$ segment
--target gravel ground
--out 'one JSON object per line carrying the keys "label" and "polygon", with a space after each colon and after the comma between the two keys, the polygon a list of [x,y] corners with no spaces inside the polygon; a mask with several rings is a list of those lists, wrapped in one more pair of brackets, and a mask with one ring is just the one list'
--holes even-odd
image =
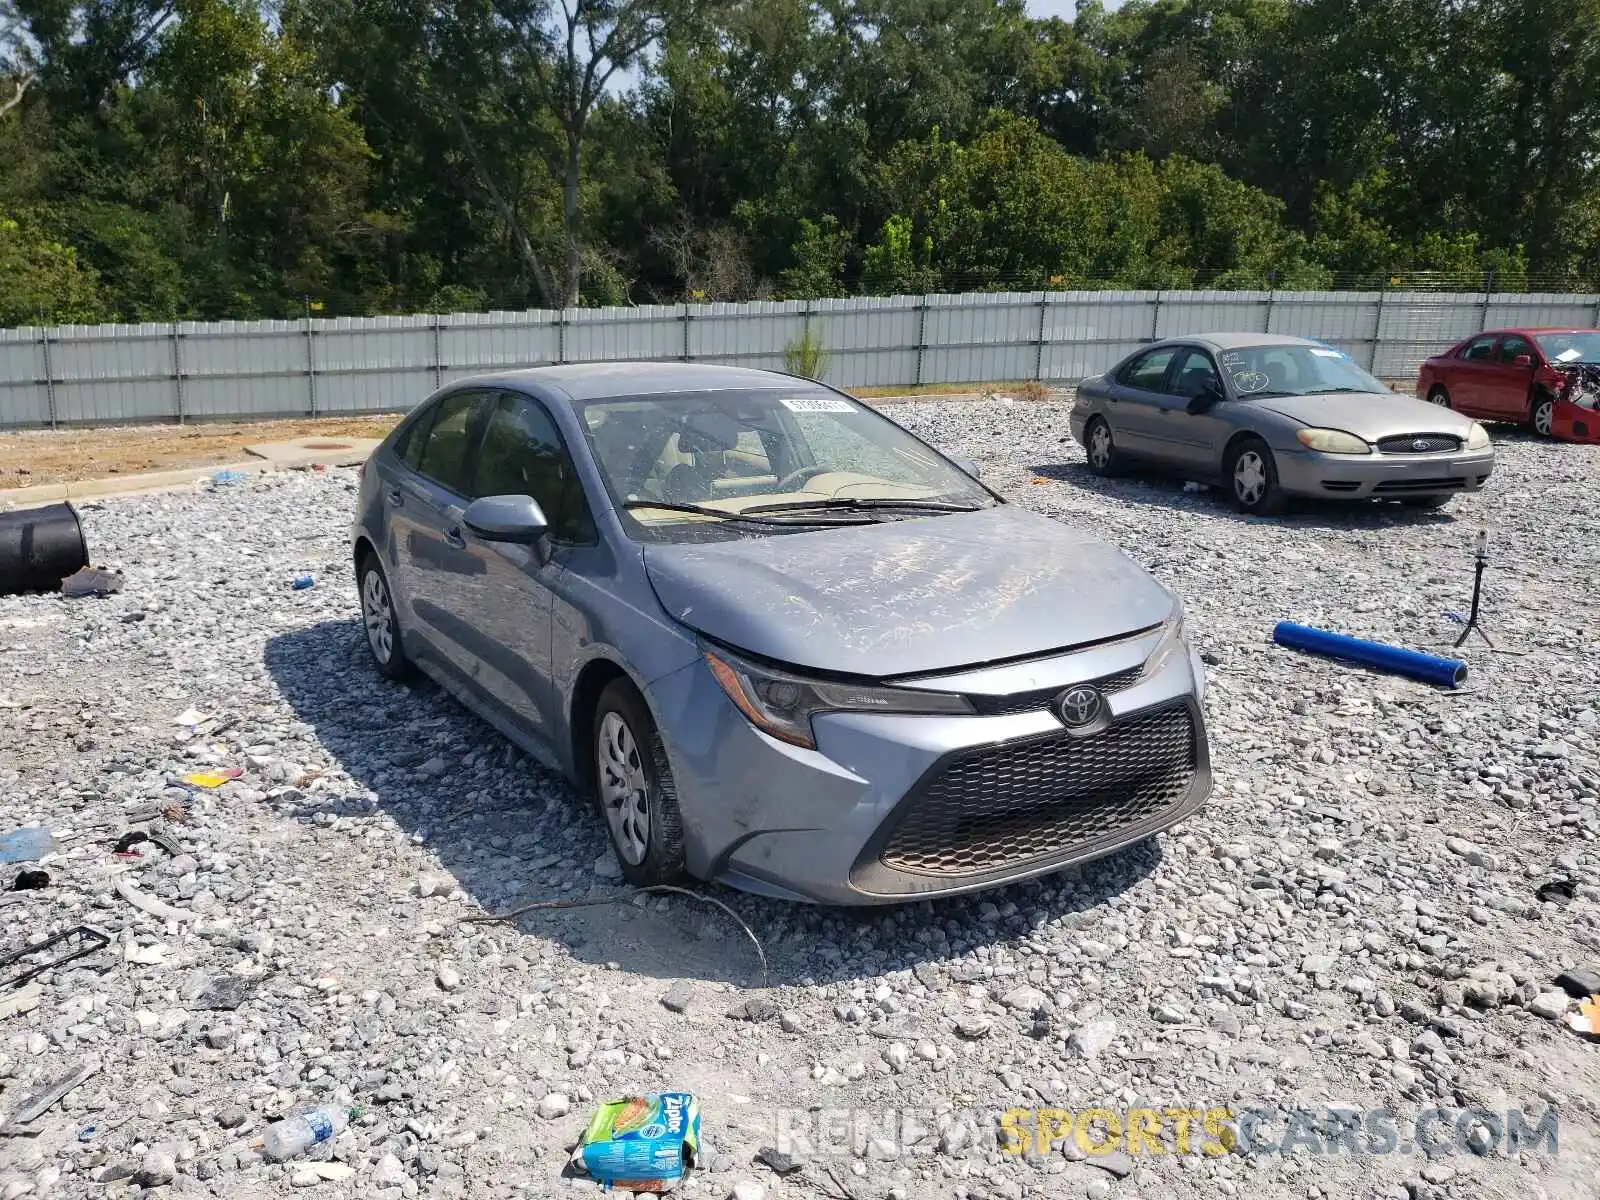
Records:
{"label": "gravel ground", "polygon": [[[857,913],[794,907],[713,889],[761,939],[771,976],[733,920],[706,902],[667,896],[523,915],[515,925],[462,921],[532,900],[620,895],[600,822],[564,788],[438,691],[387,685],[366,664],[345,547],[355,472],[282,473],[227,487],[111,500],[84,512],[95,561],[125,568],[126,591],[105,600],[0,599],[0,830],[42,821],[58,840],[48,889],[3,895],[0,948],[85,923],[111,936],[111,947],[40,977],[37,994],[1,989],[0,1048],[0,1111],[90,1057],[101,1069],[0,1150],[0,1197],[169,1194],[531,1197],[589,1192],[565,1161],[596,1100],[673,1085],[701,1095],[707,1155],[684,1195],[755,1197],[1594,1197],[1600,1049],[1563,1023],[1578,1009],[1552,982],[1564,970],[1600,965],[1600,673],[1591,613],[1600,549],[1585,530],[1600,450],[1501,436],[1499,469],[1486,491],[1441,514],[1323,508],[1252,521],[1175,482],[1093,480],[1068,435],[1065,407],[994,402],[897,404],[893,416],[961,456],[1018,502],[1098,531],[1187,598],[1191,633],[1213,666],[1208,705],[1218,785],[1211,805],[1174,832],[1080,871],[963,900]],[[997,1149],[995,1114],[1011,1108],[1264,1110],[1256,1140],[1289,1132],[1292,1113],[1333,1106],[1394,1111],[1401,1151],[1354,1156],[1329,1123],[1303,1125],[1293,1154],[1201,1152],[1198,1121],[1187,1153],[1085,1155],[1072,1136],[1017,1157]],[[1450,695],[1273,648],[1271,624],[1286,617],[1426,648],[1447,647],[1470,593],[1471,540],[1481,525],[1494,539],[1485,606],[1500,655],[1470,643],[1471,686]],[[264,1163],[257,1140],[270,1121],[309,1103],[355,1104],[361,1114],[338,1137],[290,1163]],[[1559,1148],[1487,1149],[1481,1113],[1558,1116]],[[1478,1145],[1411,1153],[1410,1122],[1441,1106]],[[213,765],[245,770],[216,791],[176,786],[182,775]],[[129,828],[170,835],[176,856],[146,839],[118,857],[112,844]],[[802,1166],[783,1177],[754,1157],[782,1140]],[[1540,883],[1570,880],[1571,898],[1535,899]]]}

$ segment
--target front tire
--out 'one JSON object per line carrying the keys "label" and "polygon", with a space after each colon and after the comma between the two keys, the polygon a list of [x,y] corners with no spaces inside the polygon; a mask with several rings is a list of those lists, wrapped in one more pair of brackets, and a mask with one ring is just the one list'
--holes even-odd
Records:
{"label": "front tire", "polygon": [[1274,515],[1283,511],[1286,505],[1286,498],[1280,486],[1274,457],[1267,444],[1256,437],[1239,442],[1230,451],[1224,468],[1234,502],[1239,511],[1253,515]]}
{"label": "front tire", "polygon": [[686,877],[684,839],[673,778],[659,731],[641,696],[627,680],[617,679],[603,690],[594,716],[592,753],[595,766],[595,796],[625,880],[636,887],[676,882]]}
{"label": "front tire", "polygon": [[394,682],[404,682],[415,677],[416,669],[404,650],[393,593],[378,557],[370,551],[362,557],[358,573],[358,587],[367,642],[374,664],[382,675]]}
{"label": "front tire", "polygon": [[1116,447],[1113,435],[1108,422],[1102,417],[1096,416],[1089,421],[1085,430],[1085,447],[1088,466],[1095,475],[1104,478],[1114,477],[1122,472],[1124,463]]}
{"label": "front tire", "polygon": [[1530,426],[1535,433],[1544,438],[1552,437],[1555,397],[1546,392],[1538,392],[1535,396],[1533,407],[1530,416]]}

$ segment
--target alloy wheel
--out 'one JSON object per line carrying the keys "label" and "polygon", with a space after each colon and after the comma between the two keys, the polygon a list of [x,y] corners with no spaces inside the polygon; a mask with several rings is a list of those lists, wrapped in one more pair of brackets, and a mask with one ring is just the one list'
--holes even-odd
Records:
{"label": "alloy wheel", "polygon": [[363,616],[370,648],[374,656],[380,664],[387,665],[390,661],[394,648],[394,623],[392,606],[385,582],[379,570],[374,567],[367,572],[363,581],[361,597]]}
{"label": "alloy wheel", "polygon": [[643,862],[648,852],[650,839],[650,789],[635,737],[623,717],[615,711],[604,713],[597,741],[597,757],[599,793],[618,853],[631,865],[636,866]]}
{"label": "alloy wheel", "polygon": [[1112,454],[1112,438],[1107,426],[1102,422],[1096,424],[1091,432],[1089,442],[1089,454],[1092,464],[1097,469],[1104,469],[1109,462]]}
{"label": "alloy wheel", "polygon": [[1553,423],[1553,412],[1554,404],[1553,400],[1545,399],[1537,405],[1534,412],[1533,423],[1534,429],[1539,435],[1547,437],[1551,435]]}
{"label": "alloy wheel", "polygon": [[1239,501],[1246,506],[1253,506],[1261,501],[1267,486],[1267,476],[1266,465],[1259,452],[1253,449],[1246,449],[1237,457],[1233,475],[1233,482],[1236,495]]}

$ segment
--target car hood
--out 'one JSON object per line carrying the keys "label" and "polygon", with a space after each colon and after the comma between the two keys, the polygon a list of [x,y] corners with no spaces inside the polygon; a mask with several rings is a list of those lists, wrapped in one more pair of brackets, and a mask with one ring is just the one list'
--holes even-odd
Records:
{"label": "car hood", "polygon": [[1252,405],[1283,415],[1310,427],[1334,428],[1352,433],[1370,442],[1385,437],[1422,433],[1452,434],[1465,440],[1473,423],[1471,419],[1438,405],[1390,392],[1365,394],[1331,394],[1296,397],[1271,397],[1247,401]]}
{"label": "car hood", "polygon": [[643,552],[648,575],[665,610],[682,623],[723,643],[781,663],[823,671],[883,678],[926,673],[1039,654],[1115,637],[1159,624],[1174,611],[1176,599],[1121,551],[1042,515],[1008,505],[973,512],[703,544],[648,544]]}

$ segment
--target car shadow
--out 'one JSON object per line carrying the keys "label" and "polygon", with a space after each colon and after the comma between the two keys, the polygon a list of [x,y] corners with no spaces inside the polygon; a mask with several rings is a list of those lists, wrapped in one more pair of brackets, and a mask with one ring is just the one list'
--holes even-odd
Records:
{"label": "car shadow", "polygon": [[1286,522],[1299,526],[1345,530],[1382,529],[1400,525],[1449,525],[1458,520],[1449,509],[1436,510],[1410,508],[1397,503],[1378,501],[1329,501],[1296,497],[1281,515],[1266,517],[1238,512],[1221,485],[1192,485],[1177,476],[1151,469],[1130,468],[1114,479],[1094,475],[1085,462],[1027,466],[1036,476],[1068,483],[1107,498],[1190,512],[1203,512],[1245,523]]}
{"label": "car shadow", "polygon": [[[1107,858],[1039,879],[959,898],[855,909],[788,903],[696,881],[685,886],[695,895],[646,895],[596,873],[596,862],[611,853],[602,820],[559,776],[515,750],[501,734],[432,683],[397,684],[380,677],[369,658],[359,618],[324,622],[274,637],[265,644],[265,665],[284,700],[346,774],[417,844],[431,849],[468,901],[467,912],[503,913],[531,903],[622,901],[535,909],[514,919],[523,934],[559,945],[579,960],[657,979],[697,979],[746,987],[844,982],[905,970],[1020,938],[1052,921],[1090,929],[1105,902],[1147,876],[1162,861],[1159,841],[1150,838]],[[373,811],[366,797],[323,792],[282,786],[269,795],[276,811],[294,819],[323,822]],[[752,938],[759,941],[769,967],[765,977]],[[412,888],[413,881],[396,879],[392,889]],[[410,895],[412,905],[440,903]]]}

